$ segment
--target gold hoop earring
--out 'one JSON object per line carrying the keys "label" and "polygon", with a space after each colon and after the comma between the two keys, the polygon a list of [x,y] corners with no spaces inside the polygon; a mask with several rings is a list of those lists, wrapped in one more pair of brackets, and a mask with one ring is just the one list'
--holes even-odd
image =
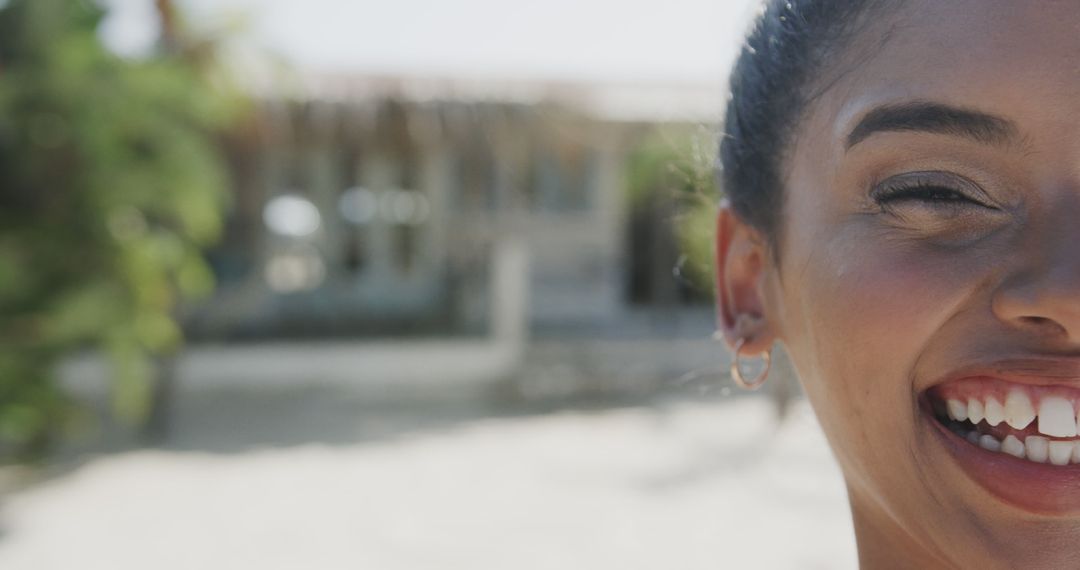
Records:
{"label": "gold hoop earring", "polygon": [[734,382],[742,388],[748,390],[756,390],[764,384],[767,378],[770,369],[771,361],[771,349],[762,352],[760,357],[763,362],[763,369],[753,379],[748,380],[743,376],[740,364],[740,351],[745,343],[745,339],[741,338],[736,341],[734,348],[734,357],[731,365],[730,374]]}

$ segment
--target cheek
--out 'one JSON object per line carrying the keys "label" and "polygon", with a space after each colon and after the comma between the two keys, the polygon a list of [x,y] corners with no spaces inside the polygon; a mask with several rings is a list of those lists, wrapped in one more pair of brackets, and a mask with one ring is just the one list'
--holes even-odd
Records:
{"label": "cheek", "polygon": [[802,249],[795,243],[790,251],[792,263],[785,263],[783,335],[809,396],[842,464],[893,461],[912,446],[917,404],[912,372],[921,354],[945,340],[941,333],[946,323],[963,311],[986,268],[968,253],[932,251],[916,242],[880,237],[875,232],[853,225],[817,242],[818,247]]}
{"label": "cheek", "polygon": [[862,239],[839,239],[830,244],[808,271],[797,292],[800,312],[806,316],[807,332],[818,342],[825,343],[816,347],[831,353],[841,349],[849,358],[863,355],[868,359],[880,363],[883,370],[895,373],[910,368],[913,359],[933,334],[966,297],[975,278],[971,271],[942,254],[935,255],[903,244],[884,244]]}

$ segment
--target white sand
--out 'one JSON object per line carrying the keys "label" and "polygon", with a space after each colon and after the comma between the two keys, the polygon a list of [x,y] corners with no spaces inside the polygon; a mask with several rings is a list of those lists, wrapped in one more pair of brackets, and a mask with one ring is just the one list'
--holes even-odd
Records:
{"label": "white sand", "polygon": [[744,398],[718,403],[675,403],[666,406],[477,420],[439,431],[415,433],[381,441],[334,446],[312,445],[227,454],[144,451],[101,457],[69,474],[6,498],[0,511],[0,567],[6,570],[341,569],[404,570],[724,569],[729,568],[836,569],[855,568],[854,545],[842,483],[819,430],[804,403],[796,407],[794,417],[776,431],[765,400]]}

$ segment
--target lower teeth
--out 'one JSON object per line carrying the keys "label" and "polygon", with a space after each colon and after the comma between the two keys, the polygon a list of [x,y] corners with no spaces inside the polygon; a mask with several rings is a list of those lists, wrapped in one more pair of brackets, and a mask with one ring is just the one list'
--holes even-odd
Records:
{"label": "lower teeth", "polygon": [[951,430],[971,443],[989,451],[1003,453],[1038,463],[1050,463],[1054,465],[1080,464],[1080,439],[1068,440],[1054,440],[1041,436],[1028,436],[1022,441],[1014,435],[1009,435],[1003,441],[990,434],[983,434],[974,429],[966,429],[962,426],[954,423],[950,426]]}

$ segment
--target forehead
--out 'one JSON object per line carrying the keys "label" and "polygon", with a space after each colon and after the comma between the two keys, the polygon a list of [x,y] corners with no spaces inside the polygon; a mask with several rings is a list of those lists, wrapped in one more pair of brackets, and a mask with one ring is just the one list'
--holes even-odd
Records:
{"label": "forehead", "polygon": [[819,128],[826,128],[836,141],[846,136],[855,121],[873,107],[892,102],[924,100],[946,103],[1004,116],[1036,130],[1080,124],[1080,3],[1075,0],[909,0],[896,11],[869,20],[830,72],[837,78],[813,105]]}

